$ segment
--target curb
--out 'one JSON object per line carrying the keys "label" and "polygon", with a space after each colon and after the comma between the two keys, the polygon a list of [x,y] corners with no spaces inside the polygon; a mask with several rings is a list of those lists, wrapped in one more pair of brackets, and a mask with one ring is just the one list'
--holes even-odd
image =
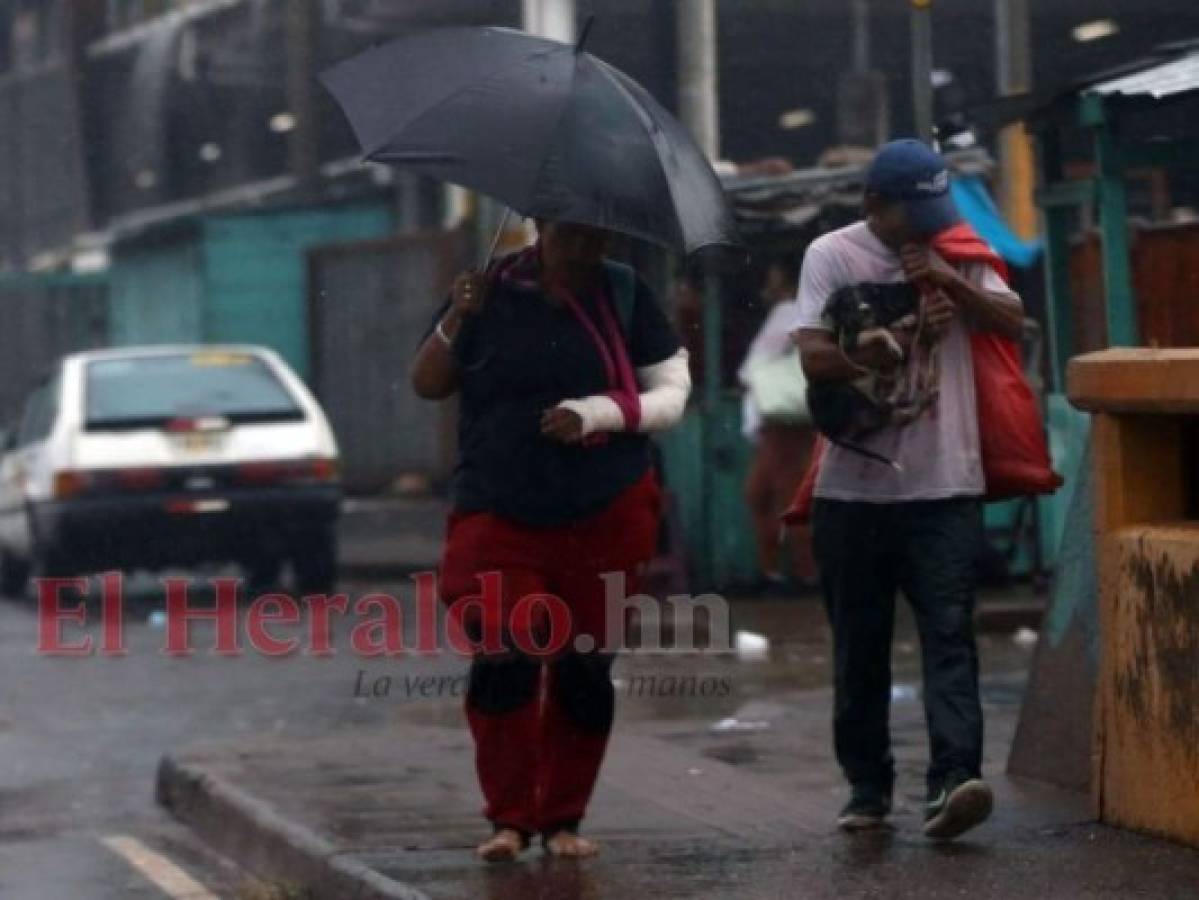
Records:
{"label": "curb", "polygon": [[335,897],[339,900],[430,900],[425,894],[412,887],[378,873],[313,832],[280,815],[277,811],[218,777],[166,755],[160,761],[156,781],[156,801],[218,851],[231,858],[258,877],[304,888],[315,898]]}

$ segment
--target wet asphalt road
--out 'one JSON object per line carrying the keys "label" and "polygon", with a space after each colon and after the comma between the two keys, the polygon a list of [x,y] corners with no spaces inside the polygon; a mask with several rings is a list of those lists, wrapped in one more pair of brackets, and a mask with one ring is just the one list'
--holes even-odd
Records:
{"label": "wet asphalt road", "polygon": [[[132,591],[127,603],[125,634],[128,652],[124,657],[51,658],[37,654],[37,622],[33,599],[0,599],[0,897],[4,900],[98,900],[167,896],[100,841],[112,835],[129,835],[167,857],[222,898],[246,894],[246,876],[215,857],[154,804],[155,769],[164,751],[181,746],[265,732],[301,737],[329,732],[341,726],[369,724],[388,714],[386,707],[355,702],[352,689],[358,672],[394,671],[395,664],[366,664],[345,652],[344,630],[335,639],[342,652],[332,658],[292,657],[270,660],[249,652],[237,659],[200,653],[185,659],[161,654],[165,632],[148,621],[161,602],[159,591],[143,587]],[[400,584],[344,584],[352,596],[376,589],[402,591]],[[455,661],[411,661],[412,671],[438,671]],[[199,626],[196,646],[209,646],[212,629]]]}
{"label": "wet asphalt road", "polygon": [[[452,657],[368,663],[348,652],[346,628],[335,631],[336,655],[327,659],[301,655],[272,659],[249,653],[234,659],[201,652],[187,659],[161,654],[166,633],[152,622],[162,594],[152,581],[131,583],[126,596],[125,636],[129,653],[122,657],[52,658],[37,654],[37,622],[32,599],[0,599],[0,681],[4,686],[0,708],[0,899],[30,900],[168,897],[101,841],[114,836],[131,836],[179,866],[219,897],[252,896],[244,873],[215,856],[153,803],[154,772],[162,753],[181,747],[263,733],[300,737],[334,734],[338,728],[379,724],[395,715],[414,722],[452,724],[459,718],[456,698],[395,698],[385,704],[354,697],[356,686],[386,676],[462,673],[462,661]],[[733,626],[771,637],[770,662],[744,667],[732,658],[672,661],[665,670],[731,678],[736,690],[729,696],[689,700],[647,697],[622,699],[622,718],[668,722],[677,719],[721,720],[758,696],[827,683],[827,637],[817,603],[739,603]],[[917,653],[901,627],[896,649],[899,688],[918,677]],[[1004,637],[994,639],[984,653],[1000,667],[1021,667],[1029,656]],[[363,580],[341,586],[352,598],[378,589],[408,598],[408,583]],[[639,661],[618,663],[619,680],[637,676]],[[195,646],[208,647],[213,637],[210,626],[199,625]]]}

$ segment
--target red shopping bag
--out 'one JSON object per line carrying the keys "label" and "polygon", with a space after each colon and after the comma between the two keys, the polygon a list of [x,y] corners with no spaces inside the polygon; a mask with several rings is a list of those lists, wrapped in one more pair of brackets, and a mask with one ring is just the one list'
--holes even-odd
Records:
{"label": "red shopping bag", "polygon": [[994,501],[1020,496],[1051,493],[1063,484],[1063,478],[1053,471],[1039,405],[1024,375],[1017,346],[1012,340],[990,332],[973,332],[971,338],[981,459],[986,485],[985,500]]}
{"label": "red shopping bag", "polygon": [[781,519],[786,526],[793,526],[804,524],[809,521],[815,486],[821,461],[827,448],[828,441],[823,435],[817,434],[808,468],[797,489],[790,505],[781,515]]}

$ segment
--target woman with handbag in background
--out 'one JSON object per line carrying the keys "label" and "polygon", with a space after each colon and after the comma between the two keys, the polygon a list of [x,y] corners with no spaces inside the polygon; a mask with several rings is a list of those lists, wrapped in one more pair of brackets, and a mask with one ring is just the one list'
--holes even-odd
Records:
{"label": "woman with handbag in background", "polygon": [[762,297],[768,308],[766,319],[751,344],[738,375],[746,391],[743,400],[743,433],[754,445],[753,459],[743,492],[754,523],[759,577],[755,587],[764,594],[787,594],[794,588],[813,588],[817,576],[809,532],[803,526],[790,531],[788,572],[781,563],[785,530],[779,517],[789,504],[809,465],[816,436],[808,418],[803,375],[789,330],[794,319],[799,269],[798,256],[777,258],[768,266]]}

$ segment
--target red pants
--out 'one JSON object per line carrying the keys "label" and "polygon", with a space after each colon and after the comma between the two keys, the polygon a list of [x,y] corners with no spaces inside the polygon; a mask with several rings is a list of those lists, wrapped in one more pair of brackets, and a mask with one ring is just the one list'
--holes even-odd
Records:
{"label": "red pants", "polygon": [[[476,747],[476,767],[485,802],[484,815],[496,825],[531,834],[575,827],[583,816],[596,781],[613,720],[615,695],[609,674],[613,658],[608,643],[604,573],[624,573],[625,596],[637,592],[642,567],[655,553],[660,512],[660,491],[651,471],[603,510],[587,519],[554,528],[530,528],[488,513],[451,513],[441,571],[441,596],[447,602],[481,594],[480,573],[501,573],[501,590],[484,614],[505,620],[523,596],[550,593],[561,599],[569,611],[569,643],[564,651],[545,659],[512,649],[505,653],[476,655],[472,662],[465,709]],[[591,651],[575,646],[579,635],[591,638]]]}
{"label": "red pants", "polygon": [[[744,488],[746,502],[753,519],[757,542],[759,571],[763,574],[780,574],[780,554],[783,525],[779,517],[791,502],[809,464],[815,440],[815,430],[806,426],[764,423],[761,428],[752,463]],[[801,584],[812,582],[816,568],[812,550],[810,529],[804,526],[791,529],[792,541],[790,547],[791,576]]]}

